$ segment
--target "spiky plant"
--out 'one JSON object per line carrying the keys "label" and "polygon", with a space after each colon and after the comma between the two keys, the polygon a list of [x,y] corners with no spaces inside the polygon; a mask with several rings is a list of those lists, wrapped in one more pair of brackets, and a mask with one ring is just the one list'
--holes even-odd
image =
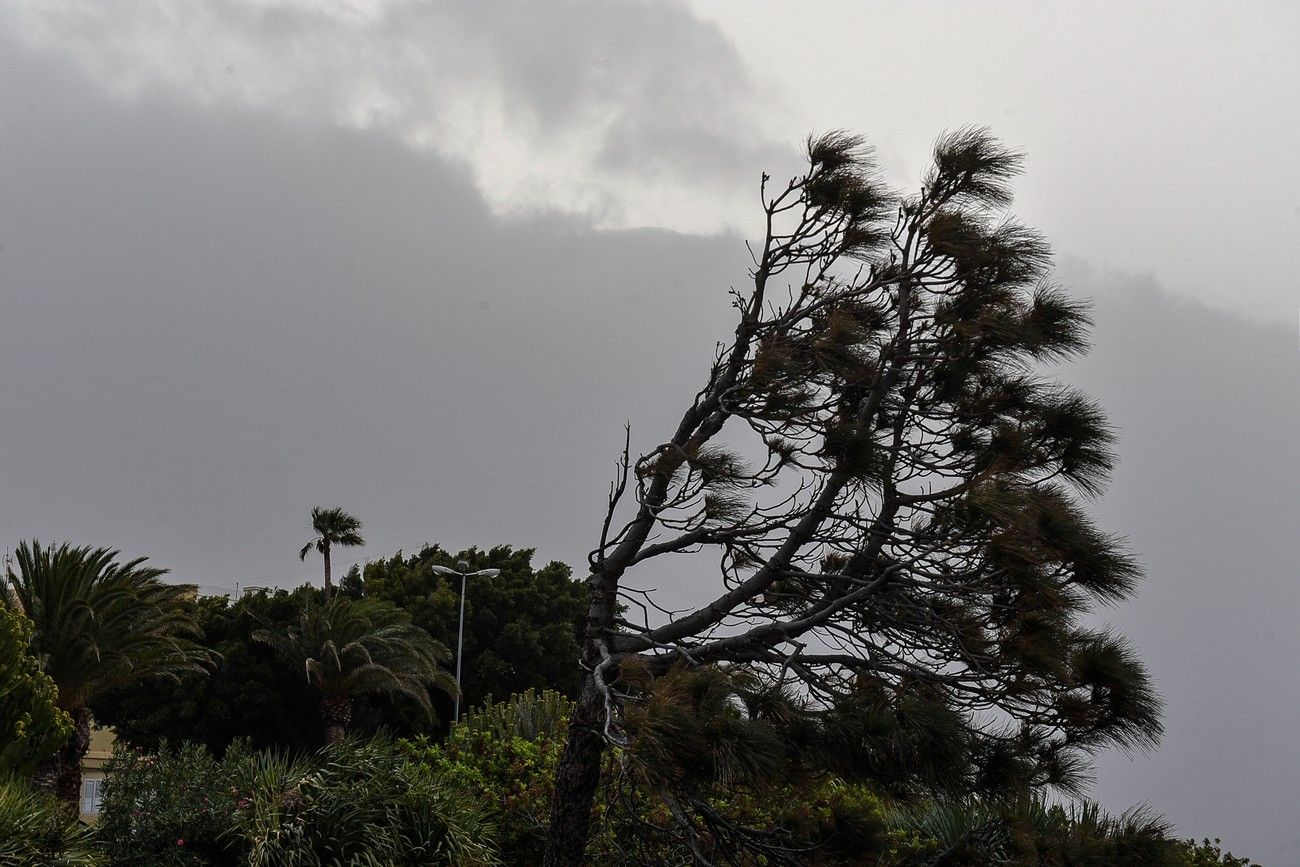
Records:
{"label": "spiky plant", "polygon": [[104,863],[104,858],[95,845],[89,829],[78,823],[61,802],[47,794],[32,789],[24,780],[0,774],[0,865],[7,867],[93,867]]}
{"label": "spiky plant", "polygon": [[328,508],[314,507],[311,511],[311,521],[315,537],[300,549],[300,560],[304,561],[308,553],[314,548],[322,555],[324,568],[324,588],[327,601],[333,596],[333,588],[331,570],[331,551],[334,546],[357,547],[366,544],[360,534],[363,525],[361,521],[340,508]]}
{"label": "spiky plant", "polygon": [[350,724],[354,699],[362,695],[376,693],[405,696],[415,702],[426,714],[433,714],[428,690],[432,687],[454,694],[456,682],[441,665],[451,658],[448,649],[410,621],[409,615],[392,604],[375,600],[337,596],[323,605],[308,605],[285,635],[264,629],[254,632],[253,639],[274,648],[280,657],[306,677],[321,693],[321,709],[327,742],[339,741]]}
{"label": "spiky plant", "polygon": [[90,708],[97,696],[110,689],[148,677],[176,677],[189,671],[203,671],[212,655],[193,640],[200,635],[193,601],[198,588],[187,584],[171,584],[161,580],[166,570],[146,566],[146,557],[118,563],[119,551],[103,548],[74,547],[68,543],[43,545],[34,539],[20,543],[16,552],[17,572],[6,573],[9,601],[28,617],[34,625],[32,649],[58,690],[58,705],[72,717],[73,732],[59,750],[36,769],[35,780],[69,804],[76,805],[81,785],[81,761],[89,745]]}
{"label": "spiky plant", "polygon": [[407,760],[392,744],[381,739],[361,741],[348,738],[333,742],[315,756],[296,760],[265,753],[227,759],[230,781],[247,800],[246,808],[236,812],[232,834],[248,851],[246,863],[255,867],[330,864],[369,865],[460,865],[482,867],[498,864],[494,842],[495,828],[478,797],[449,786],[428,767]]}

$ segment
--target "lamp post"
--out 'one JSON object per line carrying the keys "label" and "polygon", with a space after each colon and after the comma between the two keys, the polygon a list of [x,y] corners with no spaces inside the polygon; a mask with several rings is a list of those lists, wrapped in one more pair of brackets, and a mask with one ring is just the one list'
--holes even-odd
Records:
{"label": "lamp post", "polygon": [[461,677],[466,586],[466,580],[470,577],[495,577],[500,574],[500,569],[484,569],[469,573],[469,564],[463,560],[457,562],[457,569],[434,565],[430,567],[432,571],[438,574],[450,577],[461,577],[459,619],[456,659],[456,672],[455,676],[456,692],[454,699],[454,712],[453,721],[458,723],[461,687]]}

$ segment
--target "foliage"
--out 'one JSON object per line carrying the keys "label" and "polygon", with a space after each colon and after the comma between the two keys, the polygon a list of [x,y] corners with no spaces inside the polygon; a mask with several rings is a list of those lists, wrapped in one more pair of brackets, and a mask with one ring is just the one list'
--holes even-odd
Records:
{"label": "foliage", "polygon": [[507,701],[487,704],[481,708],[469,710],[455,731],[461,734],[486,735],[501,741],[519,738],[534,742],[546,738],[551,739],[562,730],[573,708],[573,702],[554,690],[546,690],[539,694],[532,688],[522,693],[511,696]]}
{"label": "foliage", "polygon": [[230,780],[229,765],[239,761],[245,750],[237,745],[229,751],[224,765],[200,745],[188,743],[173,751],[164,744],[158,754],[148,754],[118,743],[106,769],[105,795],[95,834],[113,865],[146,864],[168,867],[184,865],[233,864],[241,855],[243,845],[229,834],[233,817],[241,801]]}
{"label": "foliage", "polygon": [[[733,859],[738,853],[728,835],[730,829],[747,823],[770,829],[774,850],[788,846],[804,863],[853,863],[865,851],[884,853],[893,850],[921,851],[925,843],[906,833],[892,833],[883,825],[883,801],[867,789],[827,777],[815,781],[754,785],[735,780],[728,786],[714,786],[694,803],[669,805],[661,790],[638,785],[649,776],[643,768],[633,773],[625,769],[638,766],[639,756],[633,752],[607,758],[608,784],[602,789],[597,802],[597,829],[592,842],[591,863],[691,864],[693,847],[709,854],[714,863],[760,863]],[[564,738],[564,709],[573,707],[555,693],[529,693],[481,709],[456,726],[443,744],[436,746],[423,739],[405,743],[410,753],[462,788],[483,792],[497,811],[503,858],[510,864],[533,864],[544,839],[553,781]],[[696,825],[711,825],[688,841],[673,811],[696,810]]]}
{"label": "foliage", "polygon": [[225,597],[201,597],[195,601],[195,612],[204,633],[203,642],[220,660],[210,673],[191,673],[175,681],[151,679],[103,694],[92,704],[96,719],[114,728],[119,739],[155,752],[163,742],[196,741],[219,755],[236,739],[247,738],[253,748],[311,752],[324,744],[320,723],[319,693],[308,683],[300,670],[290,670],[269,646],[253,641],[253,633],[263,629],[286,634],[308,604],[320,604],[322,590],[305,586],[297,590],[247,593],[234,602]]}
{"label": "foliage", "polygon": [[32,648],[57,686],[61,708],[83,707],[103,691],[151,675],[175,676],[200,669],[211,657],[193,641],[200,634],[193,603],[196,593],[195,585],[171,584],[160,581],[166,570],[144,566],[145,557],[118,564],[118,551],[103,548],[73,547],[69,544],[43,546],[36,540],[19,543],[16,553],[19,572],[7,574],[11,598],[36,626]]}
{"label": "foliage", "polygon": [[1222,851],[1220,839],[1216,838],[1214,840],[1204,839],[1199,845],[1193,841],[1186,841],[1182,844],[1185,867],[1233,867],[1260,867],[1249,859],[1237,857]]}
{"label": "foliage", "polygon": [[[1141,571],[1117,538],[1094,526],[1084,506],[1104,486],[1112,465],[1113,433],[1094,401],[1046,376],[1040,363],[1074,357],[1087,346],[1087,310],[1049,282],[1050,249],[1044,239],[1006,214],[1022,159],[982,129],[966,128],[941,136],[919,191],[902,197],[886,189],[861,138],[837,131],[808,141],[806,171],[781,185],[763,177],[764,237],[752,246],[751,286],[732,293],[737,324],[717,350],[702,384],[686,390],[682,415],[635,457],[627,443],[589,562],[591,593],[580,663],[584,678],[560,775],[546,863],[570,863],[581,856],[602,753],[622,736],[622,711],[646,692],[618,679],[627,667],[660,676],[681,665],[737,664],[763,669],[774,686],[793,684],[830,713],[867,689],[896,709],[917,693],[956,730],[967,793],[999,795],[1029,786],[1078,791],[1089,754],[1108,747],[1147,749],[1160,738],[1159,701],[1143,666],[1120,637],[1088,628],[1089,612],[1130,595]],[[628,587],[638,567],[653,576],[657,558],[672,558],[672,569],[714,578],[700,605],[665,616],[652,594]]]}
{"label": "foliage", "polygon": [[0,867],[90,867],[102,864],[103,860],[90,838],[89,830],[79,824],[63,803],[46,794],[34,790],[24,781],[7,775],[0,777]]}
{"label": "foliage", "polygon": [[307,680],[322,694],[321,706],[329,741],[340,737],[350,724],[353,699],[375,693],[404,697],[416,703],[427,714],[433,714],[428,689],[431,685],[446,691],[455,691],[454,679],[439,665],[450,658],[449,650],[411,622],[408,614],[390,603],[373,599],[355,599],[339,595],[321,606],[307,605],[286,633],[264,629],[253,632],[253,640],[272,646],[291,669],[303,672]]}
{"label": "foliage", "polygon": [[303,545],[299,553],[300,559],[304,560],[313,547],[322,554],[324,570],[324,589],[327,600],[333,595],[331,572],[331,551],[334,546],[358,547],[366,544],[360,534],[363,525],[361,521],[339,508],[328,508],[314,507],[311,511],[312,528],[316,535],[311,541]]}
{"label": "foliage", "polygon": [[[452,554],[436,544],[410,556],[399,555],[367,564],[363,575],[355,572],[341,582],[342,592],[390,601],[408,611],[414,622],[448,647],[457,646],[459,580],[435,574],[429,567],[435,565],[451,567],[463,559],[474,571],[491,568],[502,570],[499,576],[470,579],[466,588],[462,708],[482,705],[493,696],[500,698],[533,689],[550,689],[574,698],[579,678],[572,664],[578,653],[578,638],[588,597],[584,583],[573,579],[570,567],[554,561],[536,569],[532,564],[533,550],[499,546],[486,551],[471,549]],[[450,719],[450,701],[434,696],[440,717]]]}
{"label": "foliage", "polygon": [[116,865],[248,865],[252,867],[280,867],[284,865],[488,865],[498,863],[493,848],[494,829],[474,795],[448,785],[424,764],[410,762],[390,743],[381,739],[365,742],[344,739],[309,757],[296,759],[268,752],[253,752],[236,743],[220,761],[195,744],[153,756],[122,750],[115,757],[97,832]]}
{"label": "foliage", "polygon": [[[462,707],[482,704],[490,695],[505,696],[531,688],[556,690],[574,696],[578,677],[572,666],[587,591],[566,566],[557,562],[533,569],[531,550],[500,546],[483,553],[473,549],[453,555],[434,545],[414,556],[398,556],[368,564],[364,577],[356,569],[340,582],[340,595],[390,601],[408,612],[415,623],[448,648],[456,644],[458,585],[428,570],[430,565],[451,565],[463,558],[473,567],[502,569],[497,578],[475,579],[467,587],[463,682],[467,698]],[[252,640],[258,629],[283,634],[300,621],[304,607],[321,604],[323,591],[306,585],[296,590],[246,593],[238,599],[199,597],[193,609],[204,633],[203,644],[221,660],[209,674],[182,675],[179,681],[148,679],[101,694],[92,704],[96,718],[130,743],[155,751],[162,741],[197,740],[219,755],[236,739],[247,736],[255,747],[301,752],[321,747],[320,695],[297,670],[290,670],[269,646]],[[431,697],[436,720],[431,723],[415,701],[372,694],[353,703],[352,730],[363,732],[387,731],[409,737],[442,733],[453,708],[449,695],[436,690]]]}
{"label": "foliage", "polygon": [[81,786],[80,762],[89,744],[89,704],[106,691],[150,677],[175,678],[186,672],[202,671],[210,661],[209,653],[193,640],[200,634],[193,603],[196,587],[162,582],[165,570],[144,566],[145,558],[117,563],[118,551],[102,548],[43,545],[35,540],[19,543],[16,554],[19,572],[6,574],[10,600],[34,623],[33,651],[57,688],[59,707],[69,712],[73,725],[71,734],[57,752],[38,767],[34,779],[69,803],[77,801]]}
{"label": "foliage", "polygon": [[71,733],[72,721],[66,712],[57,707],[57,689],[52,679],[41,670],[39,662],[29,651],[34,629],[32,623],[19,612],[0,606],[0,773],[27,774],[43,759],[55,751]]}
{"label": "foliage", "polygon": [[1108,815],[1098,805],[1085,802],[1071,805],[1049,804],[1039,797],[997,802],[974,799],[930,801],[888,811],[887,818],[893,825],[935,840],[935,852],[926,863],[948,867],[982,867],[989,864],[1003,864],[1009,867],[1038,867],[1049,864],[1064,867],[1198,867],[1212,865],[1247,867],[1251,862],[1222,853],[1218,846],[1207,841],[1201,846],[1173,839],[1168,823],[1141,807],[1117,816]]}

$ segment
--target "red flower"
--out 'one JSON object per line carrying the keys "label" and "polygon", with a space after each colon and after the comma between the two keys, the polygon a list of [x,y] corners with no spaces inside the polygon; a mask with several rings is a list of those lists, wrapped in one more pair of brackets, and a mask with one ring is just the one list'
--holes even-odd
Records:
{"label": "red flower", "polygon": [[178,838],[176,841],[176,845],[179,846],[184,846],[185,842],[183,838]]}

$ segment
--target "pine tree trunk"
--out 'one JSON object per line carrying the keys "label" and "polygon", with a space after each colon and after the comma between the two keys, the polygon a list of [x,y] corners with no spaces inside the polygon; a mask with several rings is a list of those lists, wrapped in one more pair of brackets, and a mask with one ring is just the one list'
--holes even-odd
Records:
{"label": "pine tree trunk", "polygon": [[332,744],[342,739],[350,725],[352,710],[352,702],[349,696],[327,696],[322,699],[320,707],[325,724],[325,736],[326,742]]}
{"label": "pine tree trunk", "polygon": [[331,574],[331,558],[330,546],[327,541],[322,550],[324,565],[324,589],[326,603],[330,600],[333,594],[333,590]]}
{"label": "pine tree trunk", "polygon": [[90,745],[90,713],[84,706],[69,711],[73,721],[73,729],[68,738],[58,750],[38,766],[32,774],[33,785],[63,800],[74,812],[79,812],[82,781],[82,762]]}
{"label": "pine tree trunk", "polygon": [[566,744],[558,767],[552,805],[544,867],[576,867],[581,864],[589,836],[592,807],[600,779],[602,756],[607,745],[601,729],[605,702],[592,677],[584,677],[577,704],[569,721]]}

